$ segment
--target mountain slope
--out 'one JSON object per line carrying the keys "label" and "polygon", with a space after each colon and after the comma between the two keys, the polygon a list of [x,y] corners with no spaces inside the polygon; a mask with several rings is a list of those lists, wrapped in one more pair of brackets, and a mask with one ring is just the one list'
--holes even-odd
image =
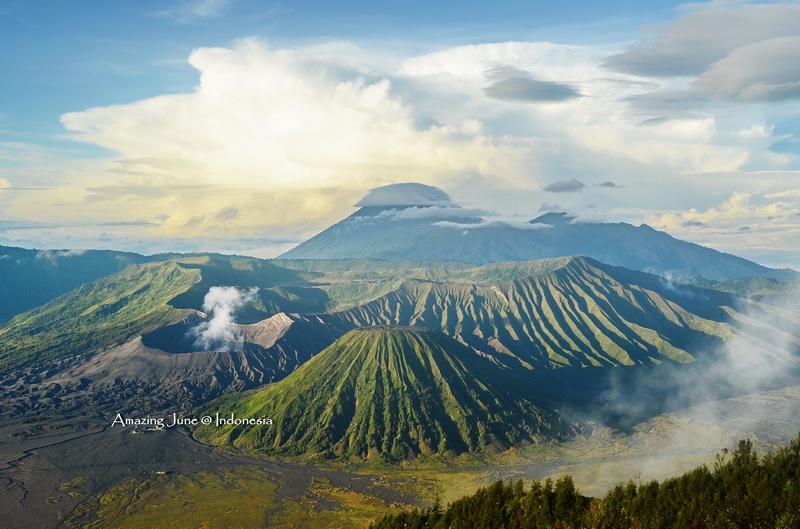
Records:
{"label": "mountain slope", "polygon": [[131,264],[139,264],[152,260],[142,255],[125,252],[90,250],[32,250],[0,246],[0,325],[14,316],[45,303],[81,285],[121,271]]}
{"label": "mountain slope", "polygon": [[332,343],[347,330],[320,323],[319,319],[281,313],[256,324],[240,326],[244,342],[241,350],[228,352],[194,351],[184,347],[186,331],[203,319],[201,314],[191,312],[188,316],[142,336],[137,336],[122,344],[91,353],[49,363],[41,368],[28,370],[23,374],[0,375],[0,401],[4,403],[0,415],[2,420],[18,417],[31,417],[39,413],[54,413],[67,414],[82,410],[98,411],[112,416],[121,412],[137,413],[142,410],[170,412],[200,405],[227,392],[246,390],[284,378],[300,365]]}
{"label": "mountain slope", "polygon": [[379,206],[366,206],[279,257],[286,259],[338,259],[365,258],[395,260],[426,260],[447,259],[479,264],[512,261],[527,261],[582,254],[604,263],[640,271],[677,276],[698,276],[709,280],[722,281],[743,277],[766,277],[780,281],[799,280],[800,276],[796,271],[771,269],[742,258],[678,239],[645,225],[637,227],[623,223],[575,223],[564,214],[550,213],[536,218],[521,226],[514,226],[501,222],[488,223],[453,204],[446,207],[423,204],[416,206],[383,204]]}
{"label": "mountain slope", "polygon": [[335,316],[356,326],[391,325],[417,325],[439,330],[504,364],[538,368],[573,366],[629,365],[667,361],[685,363],[693,360],[695,355],[722,345],[723,340],[732,336],[728,313],[722,308],[733,304],[736,299],[729,295],[686,287],[686,291],[671,290],[656,277],[605,266],[587,258],[563,258],[529,263],[492,265],[455,273],[449,282],[406,281],[393,292],[355,308],[339,312]]}
{"label": "mountain slope", "polygon": [[554,415],[543,411],[534,404],[532,392],[519,383],[509,372],[476,355],[465,347],[440,333],[424,329],[380,327],[352,330],[281,382],[245,396],[229,395],[207,405],[206,412],[228,416],[273,419],[273,425],[208,427],[195,430],[199,438],[215,444],[231,443],[240,448],[295,454],[321,455],[365,459],[387,456],[397,459],[422,455],[471,452],[489,449],[501,449],[522,442],[535,442],[557,433]]}
{"label": "mountain slope", "polygon": [[169,306],[167,302],[200,280],[199,272],[181,268],[176,262],[132,265],[121,272],[80,287],[42,306],[17,316],[4,328],[0,329],[0,369],[11,370],[27,365],[41,364],[126,340],[136,335],[156,328],[184,315],[186,311]]}
{"label": "mountain slope", "polygon": [[43,305],[15,317],[0,331],[0,371],[17,369],[91,352],[100,348],[123,343],[140,334],[145,334],[176,321],[193,311],[202,310],[205,296],[213,285],[260,289],[252,301],[241,308],[239,322],[254,323],[288,309],[306,308],[310,312],[323,311],[327,297],[321,290],[302,291],[307,281],[303,276],[317,276],[321,274],[298,272],[278,267],[264,260],[227,258],[203,255],[129,266],[125,270],[79,287]]}

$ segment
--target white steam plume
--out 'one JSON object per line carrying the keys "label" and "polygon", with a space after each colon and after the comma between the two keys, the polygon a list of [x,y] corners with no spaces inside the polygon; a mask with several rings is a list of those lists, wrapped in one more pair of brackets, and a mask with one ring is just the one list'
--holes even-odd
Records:
{"label": "white steam plume", "polygon": [[221,352],[233,352],[243,350],[243,338],[233,319],[234,313],[245,304],[254,299],[258,289],[254,287],[246,291],[242,291],[234,287],[211,287],[204,298],[203,309],[212,318],[190,329],[186,336],[194,340],[193,347],[198,350]]}

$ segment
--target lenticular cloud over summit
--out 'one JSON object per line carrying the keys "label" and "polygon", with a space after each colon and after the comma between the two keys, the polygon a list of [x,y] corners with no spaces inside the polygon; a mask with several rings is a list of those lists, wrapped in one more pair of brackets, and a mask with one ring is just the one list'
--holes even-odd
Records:
{"label": "lenticular cloud over summit", "polygon": [[443,206],[458,207],[451,200],[448,194],[437,187],[416,183],[398,183],[372,189],[354,206],[360,207],[377,206]]}

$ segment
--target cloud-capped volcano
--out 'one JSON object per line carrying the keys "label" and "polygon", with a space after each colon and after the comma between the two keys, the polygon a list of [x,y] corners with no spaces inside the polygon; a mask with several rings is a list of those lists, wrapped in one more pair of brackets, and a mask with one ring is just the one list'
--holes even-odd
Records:
{"label": "cloud-capped volcano", "polygon": [[356,204],[359,210],[280,257],[294,259],[373,258],[391,260],[431,260],[448,259],[482,264],[507,261],[523,261],[577,255],[587,256],[604,263],[631,269],[674,276],[697,276],[720,281],[743,277],[769,277],[779,280],[796,279],[797,272],[770,269],[738,257],[677,239],[643,224],[637,227],[624,223],[583,223],[563,213],[552,212],[534,219],[522,226],[515,226],[502,222],[486,222],[479,211],[460,207],[441,189],[421,184],[403,183],[373,189]]}
{"label": "cloud-capped volcano", "polygon": [[439,188],[418,183],[398,183],[371,189],[355,206],[359,207],[382,206],[408,207],[413,206],[423,207],[428,206],[457,207],[451,200],[448,194]]}

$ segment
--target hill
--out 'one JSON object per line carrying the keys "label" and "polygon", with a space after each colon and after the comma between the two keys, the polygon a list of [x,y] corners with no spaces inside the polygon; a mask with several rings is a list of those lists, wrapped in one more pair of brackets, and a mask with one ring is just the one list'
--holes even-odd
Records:
{"label": "hill", "polygon": [[[608,366],[678,366],[700,360],[700,373],[728,373],[729,350],[744,351],[769,369],[785,371],[800,353],[800,313],[773,303],[773,299],[742,299],[733,294],[668,282],[662,278],[577,257],[473,266],[449,262],[357,261],[266,261],[238,257],[195,256],[138,265],[75,290],[19,316],[0,330],[0,398],[9,404],[5,411],[19,417],[50,406],[76,414],[89,408],[124,409],[145,403],[152,410],[194,406],[223,394],[281,380],[352,329],[379,326],[417,326],[439,331],[486,359],[517,374],[537,373],[536,384],[549,390],[549,396],[596,400],[622,381],[636,387],[638,376],[666,382],[653,393],[669,396],[677,386],[698,375],[685,372],[607,370]],[[222,308],[207,306],[213,292],[233,295],[237,302]],[[198,340],[213,328],[225,340]],[[618,417],[621,402],[607,405],[608,417]],[[661,411],[664,406],[646,406],[641,414]],[[723,381],[714,385],[728,389],[741,384]],[[638,399],[650,403],[666,400],[651,396]],[[670,397],[670,403],[695,401],[693,397],[682,400]],[[781,283],[769,283],[772,293]]]}
{"label": "hill", "polygon": [[185,312],[168,305],[168,301],[200,280],[200,273],[183,270],[175,263],[132,265],[121,272],[82,286],[39,307],[15,317],[8,325],[0,330],[0,369],[12,370],[31,365],[48,363],[126,340],[138,334],[152,330],[185,314]]}
{"label": "hill", "polygon": [[273,419],[271,425],[230,425],[219,428],[200,428],[195,432],[199,438],[215,444],[232,444],[240,448],[282,453],[333,456],[349,459],[373,459],[379,457],[402,459],[419,455],[448,454],[503,449],[522,442],[532,442],[551,437],[559,431],[555,413],[544,411],[534,403],[534,393],[514,378],[512,374],[439,332],[418,328],[373,327],[350,331],[281,382],[245,396],[229,395],[209,404],[206,409],[224,416]]}
{"label": "hill", "polygon": [[31,250],[19,248],[0,246],[0,326],[18,314],[43,304],[83,284],[94,281],[120,271],[132,264],[141,264],[152,259],[133,253],[95,250]]}

